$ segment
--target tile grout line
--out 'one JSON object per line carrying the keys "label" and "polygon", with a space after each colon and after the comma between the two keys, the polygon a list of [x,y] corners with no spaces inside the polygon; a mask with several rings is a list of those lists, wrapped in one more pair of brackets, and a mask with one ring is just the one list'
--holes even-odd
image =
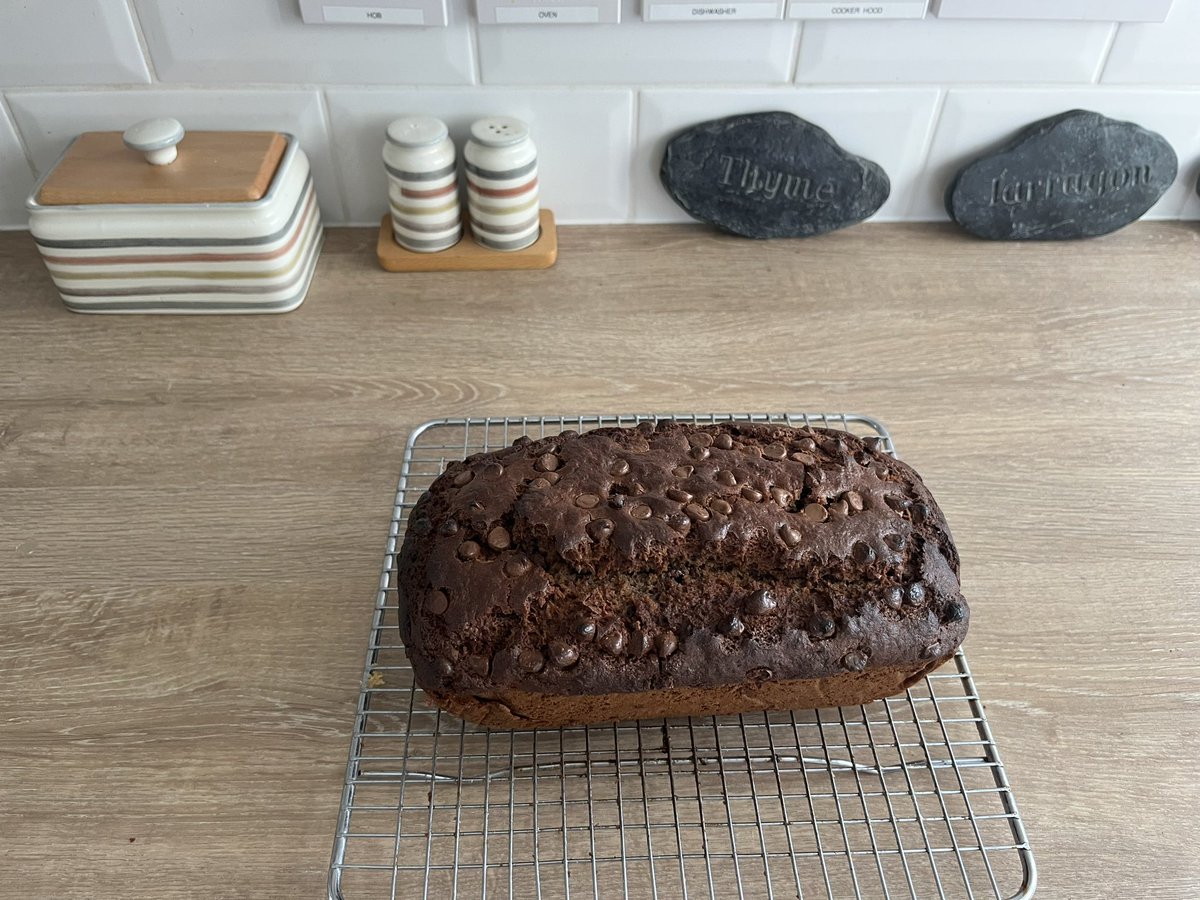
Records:
{"label": "tile grout line", "polygon": [[330,153],[330,158],[333,169],[333,177],[338,193],[338,197],[341,214],[339,222],[328,224],[341,225],[348,225],[349,215],[349,200],[340,162],[340,154],[335,137],[329,103],[325,87],[321,87],[316,91],[323,124]]}
{"label": "tile grout line", "polygon": [[792,54],[789,64],[788,71],[789,75],[787,83],[794,86],[797,80],[801,54],[801,49],[806,29],[804,22],[796,22],[797,32],[792,49]]}
{"label": "tile grout line", "polygon": [[474,86],[483,86],[482,66],[477,19],[468,13],[468,21],[467,26],[469,37],[469,44],[472,60],[472,70],[474,81]]}
{"label": "tile grout line", "polygon": [[[930,157],[937,132],[939,130],[951,88],[940,88],[938,94],[923,143],[920,156],[921,162],[920,174],[918,178],[919,182],[923,182],[929,174]],[[919,193],[914,192],[908,207],[903,213],[901,221],[925,221],[912,218],[919,201]]]}
{"label": "tile grout line", "polygon": [[13,132],[31,174],[36,179],[40,174],[36,165],[28,142],[18,124],[6,91],[0,91],[0,113],[5,117]]}
{"label": "tile grout line", "polygon": [[1102,84],[1104,75],[1106,73],[1119,32],[1122,26],[1118,23],[1113,23],[1112,25],[1097,67],[1093,75],[1092,84],[1097,85]]}
{"label": "tile grout line", "polygon": [[641,121],[641,110],[643,89],[633,89],[631,93],[630,115],[631,119],[630,124],[631,143],[627,168],[627,173],[629,180],[627,192],[627,209],[625,221],[630,224],[637,224],[637,189],[636,168],[639,156],[641,133],[640,125]]}
{"label": "tile grout line", "polygon": [[135,35],[151,80],[151,84],[157,84],[161,83],[145,34],[140,18],[133,0],[126,0],[126,6],[134,28]]}

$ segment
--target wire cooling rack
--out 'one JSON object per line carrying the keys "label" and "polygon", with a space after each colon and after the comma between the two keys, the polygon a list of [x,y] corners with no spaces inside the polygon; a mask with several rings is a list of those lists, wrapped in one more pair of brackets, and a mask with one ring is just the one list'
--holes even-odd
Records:
{"label": "wire cooling rack", "polygon": [[[1025,898],[1034,894],[1035,866],[1020,816],[964,655],[899,696],[852,708],[663,720],[526,732],[488,731],[438,711],[415,686],[399,638],[393,566],[407,516],[419,496],[452,459],[509,445],[514,438],[657,420],[655,415],[443,419],[421,425],[409,436],[388,537],[329,875],[330,900],[434,898],[664,898]],[[847,414],[672,415],[673,419],[706,423],[739,420],[833,427],[883,439],[885,450],[895,452],[885,427],[870,418]]]}

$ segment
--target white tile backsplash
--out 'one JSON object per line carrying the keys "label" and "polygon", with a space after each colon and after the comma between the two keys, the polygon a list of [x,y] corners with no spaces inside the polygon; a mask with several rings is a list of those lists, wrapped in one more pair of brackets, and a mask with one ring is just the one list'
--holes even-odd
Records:
{"label": "white tile backsplash", "polygon": [[120,129],[148,115],[174,115],[191,128],[276,128],[296,133],[312,161],[325,222],[373,224],[384,210],[384,179],[378,157],[383,124],[403,112],[425,112],[447,119],[461,142],[466,124],[476,116],[503,111],[529,120],[542,154],[543,196],[562,222],[688,221],[658,184],[657,170],[667,137],[683,128],[722,115],[765,109],[786,109],[822,125],[847,149],[880,162],[892,180],[892,195],[876,219],[943,219],[942,191],[958,166],[1038,118],[1079,106],[1139,122],[1165,134],[1180,155],[1180,177],[1152,216],[1200,218],[1195,182],[1200,172],[1200,0],[1177,0],[1165,24],[1000,20],[643,22],[641,0],[621,0],[619,25],[477,25],[474,0],[447,0],[449,27],[304,25],[297,0],[73,0],[0,3],[0,227],[22,227],[30,178],[25,150],[38,170],[50,166],[69,139],[85,129]]}
{"label": "white tile backsplash", "polygon": [[967,82],[1092,82],[1101,68],[1115,25],[1104,23],[983,21],[961,21],[930,18],[918,21],[808,22],[801,38],[796,77],[798,83],[914,83],[947,84]]}
{"label": "white tile backsplash", "polygon": [[675,24],[642,21],[639,0],[623,0],[620,25],[490,26],[478,29],[482,79],[485,84],[573,85],[753,82],[789,82],[798,32],[797,24],[781,22],[714,22]]}
{"label": "white tile backsplash", "polygon": [[342,222],[344,215],[328,138],[320,92],[313,90],[261,90],[144,89],[109,93],[33,91],[7,94],[14,118],[39,174],[50,168],[73,137],[84,131],[122,130],[140,119],[167,115],[179,119],[187,130],[278,130],[295,134],[313,166],[315,186],[323,214],[329,222]]}
{"label": "white tile backsplash", "polygon": [[140,50],[133,21],[125,0],[72,0],[66,3],[46,2],[12,2],[0,2],[0,85],[34,85],[150,82],[150,75]]}
{"label": "white tile backsplash", "polygon": [[389,121],[405,114],[428,114],[445,120],[461,154],[471,121],[489,115],[512,115],[528,123],[539,152],[539,187],[542,206],[555,211],[557,220],[564,223],[625,221],[629,215],[629,148],[632,144],[633,95],[629,90],[434,90],[410,91],[331,89],[327,92],[337,161],[344,178],[349,222],[375,225],[387,209],[387,184],[381,157],[384,131]]}
{"label": "white tile backsplash", "polygon": [[33,175],[20,145],[16,131],[4,107],[0,104],[0,228],[26,228],[28,218],[24,205],[33,183]]}
{"label": "white tile backsplash", "polygon": [[1104,71],[1103,81],[1107,83],[1200,84],[1200,0],[1175,0],[1168,21],[1163,25],[1129,24],[1120,26]]}
{"label": "white tile backsplash", "polygon": [[473,84],[474,67],[465,0],[451,2],[449,27],[418,27],[302,24],[296,0],[136,0],[136,6],[159,79],[164,81],[233,84],[258,83],[357,84]]}
{"label": "white tile backsplash", "polygon": [[1039,119],[1076,108],[1089,109],[1113,118],[1134,121],[1161,134],[1171,143],[1179,157],[1181,177],[1148,214],[1148,218],[1178,218],[1194,186],[1195,162],[1200,156],[1200,90],[1151,91],[1130,89],[1087,88],[1074,90],[1050,89],[1024,90],[983,89],[956,89],[948,92],[910,218],[921,220],[946,218],[943,193],[959,169],[980,154],[1007,141],[1023,127]]}
{"label": "white tile backsplash", "polygon": [[825,89],[803,90],[789,88],[754,90],[647,90],[642,93],[639,120],[639,146],[634,158],[635,221],[646,222],[674,222],[691,220],[664,191],[659,179],[659,170],[667,141],[682,129],[708,119],[743,113],[780,110],[795,114],[825,128],[844,149],[879,163],[891,178],[891,195],[874,219],[891,220],[902,218],[913,201],[913,191],[922,168],[925,147],[932,128],[939,92],[935,89]]}

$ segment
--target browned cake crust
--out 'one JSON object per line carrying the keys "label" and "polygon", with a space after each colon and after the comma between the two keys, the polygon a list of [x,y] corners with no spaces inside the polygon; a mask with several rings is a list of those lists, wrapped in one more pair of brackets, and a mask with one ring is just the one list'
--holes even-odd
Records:
{"label": "browned cake crust", "polygon": [[916,472],[867,441],[839,431],[740,423],[701,427],[661,421],[656,427],[571,432],[452,462],[413,509],[399,559],[400,629],[418,683],[435,702],[457,715],[491,727],[532,728],[640,718],[859,704],[898,692],[951,657],[966,634],[969,612],[959,590],[957,553],[943,515]]}

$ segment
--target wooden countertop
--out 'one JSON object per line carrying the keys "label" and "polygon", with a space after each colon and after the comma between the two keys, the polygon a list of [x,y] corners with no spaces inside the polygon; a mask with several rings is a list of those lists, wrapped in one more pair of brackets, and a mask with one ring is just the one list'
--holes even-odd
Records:
{"label": "wooden countertop", "polygon": [[1200,226],[1149,222],[1093,243],[985,245],[940,226],[868,226],[803,243],[753,243],[678,226],[562,228],[559,265],[538,273],[387,275],[373,264],[373,230],[331,230],[310,297],[297,312],[277,317],[98,317],[65,312],[27,234],[0,234],[0,869],[0,897],[318,897],[323,891],[379,562],[405,435],[413,425],[440,415],[693,410],[853,410],[881,418],[943,504],[959,543],[974,621],[967,648],[1039,862],[1043,896],[1200,897],[1200,563]]}

